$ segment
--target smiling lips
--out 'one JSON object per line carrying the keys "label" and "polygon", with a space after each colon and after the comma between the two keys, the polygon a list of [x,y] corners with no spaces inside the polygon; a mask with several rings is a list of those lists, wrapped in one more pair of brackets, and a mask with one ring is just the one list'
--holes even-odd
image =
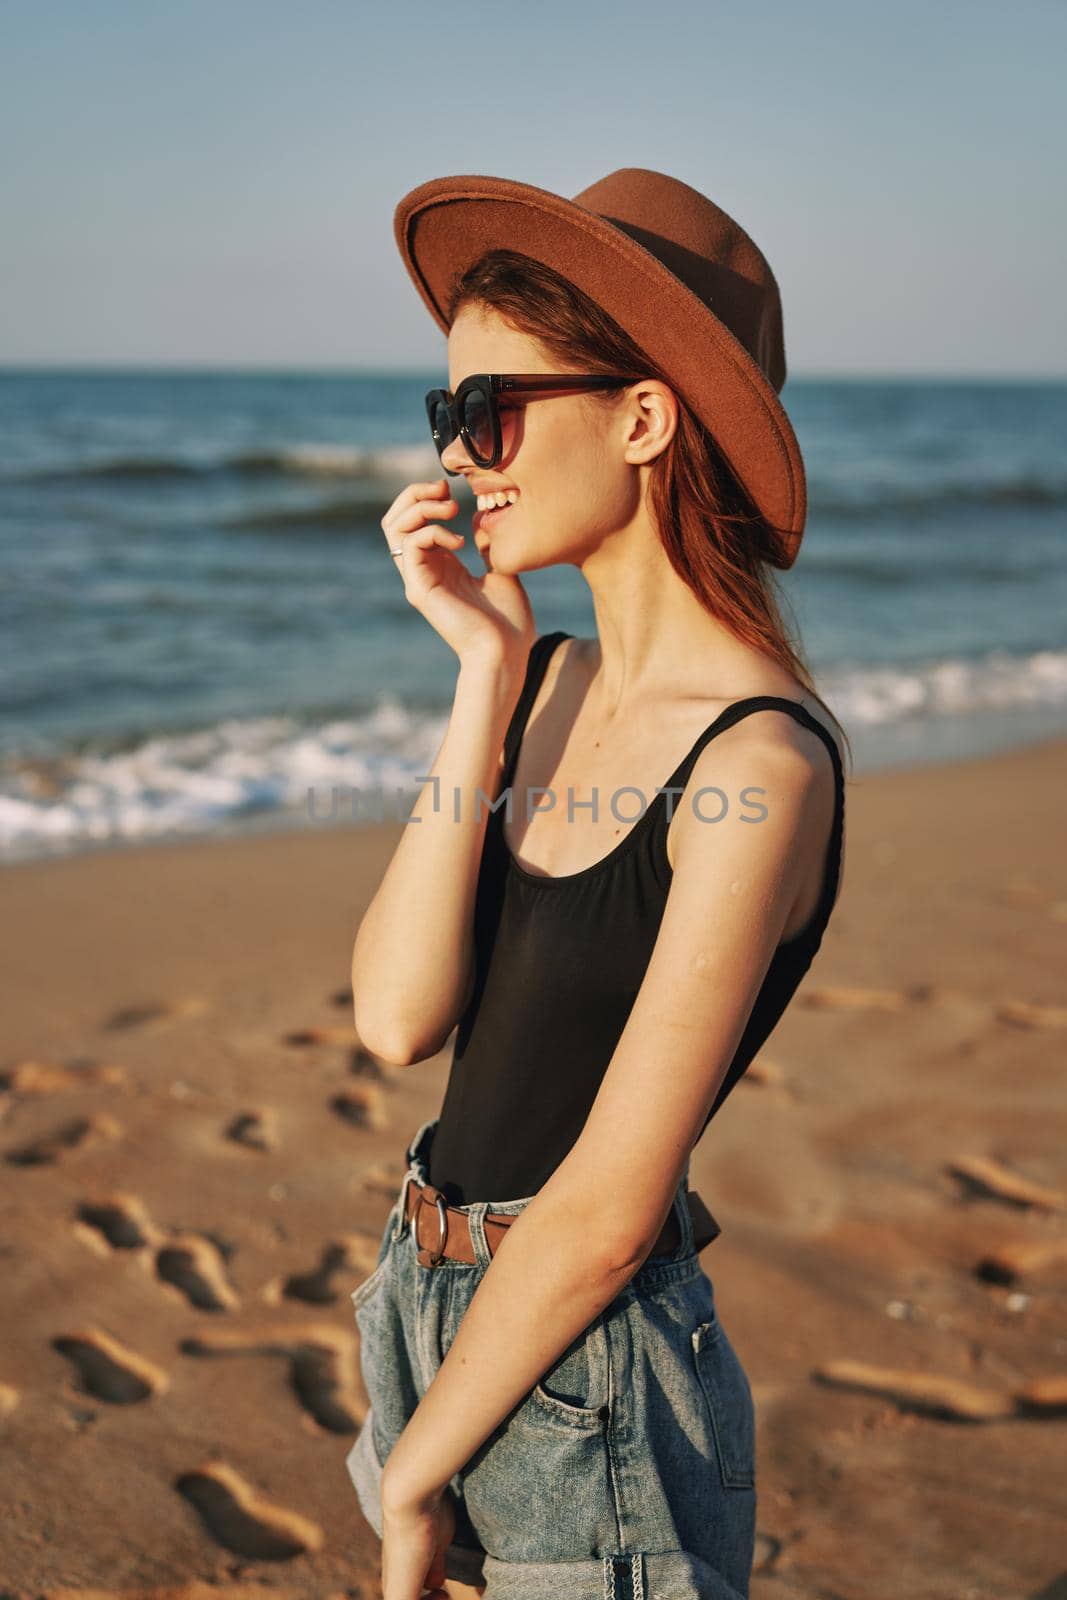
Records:
{"label": "smiling lips", "polygon": [[475,533],[484,528],[494,527],[496,523],[518,499],[518,491],[513,490],[494,494],[477,496],[477,508],[473,524]]}
{"label": "smiling lips", "polygon": [[509,504],[514,504],[518,497],[518,490],[506,490],[493,493],[476,495],[477,508],[481,511],[490,511],[496,508],[501,508]]}

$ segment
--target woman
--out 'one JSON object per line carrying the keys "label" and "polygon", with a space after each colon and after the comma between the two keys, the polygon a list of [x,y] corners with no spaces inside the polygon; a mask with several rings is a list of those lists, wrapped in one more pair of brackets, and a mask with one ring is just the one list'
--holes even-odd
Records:
{"label": "woman", "polygon": [[[451,391],[432,391],[426,401],[443,468],[502,505],[473,519],[485,573],[475,578],[460,560],[447,479],[407,486],[381,522],[407,598],[456,653],[459,667],[449,728],[400,844],[357,933],[352,966],[356,1028],[370,1050],[399,1065],[427,1058],[459,1027],[443,1112],[416,1131],[374,1272],[353,1293],[370,1409],[347,1463],[365,1512],[381,1537],[384,1600],[415,1600],[424,1592],[502,1600],[734,1600],[748,1594],[755,1535],[755,1428],[750,1383],[721,1323],[697,1252],[719,1229],[687,1184],[691,1149],[773,1027],[815,954],[836,898],[842,856],[844,777],[832,720],[782,627],[769,576],[794,561],[806,513],[802,457],[777,395],[786,375],[777,284],[753,241],[711,201],[674,178],[623,168],[570,201],[510,180],[450,177],[419,186],[397,207],[396,234],[409,271],[447,338]],[[519,573],[558,564],[577,565],[593,596],[596,637],[537,632]]]}

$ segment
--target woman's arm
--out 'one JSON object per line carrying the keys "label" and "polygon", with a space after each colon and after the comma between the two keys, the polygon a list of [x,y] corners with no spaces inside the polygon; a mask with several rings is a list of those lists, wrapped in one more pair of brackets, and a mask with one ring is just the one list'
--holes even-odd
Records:
{"label": "woman's arm", "polygon": [[478,789],[495,800],[503,762],[502,742],[525,680],[525,662],[503,655],[486,655],[461,663],[448,727],[431,770],[380,885],[361,922],[355,942],[351,968],[355,1027],[364,1045],[385,1061],[403,1065],[426,1058],[440,1048],[464,1009],[473,976],[473,908],[489,810],[485,804],[475,805]]}
{"label": "woman's arm", "polygon": [[[812,856],[827,834],[826,787],[818,783],[817,761],[829,762],[822,742],[800,730],[786,714],[769,712],[731,729],[700,754],[681,802],[674,874],[658,936],[642,985],[582,1133],[556,1171],[507,1231],[473,1297],[444,1361],[389,1457],[382,1481],[383,1504],[399,1513],[434,1500],[501,1421],[638,1270],[665,1222],[677,1184],[740,1040]],[[767,817],[742,823],[733,807],[721,823],[703,823],[692,813],[691,796],[712,783],[734,798],[746,786],[759,786]],[[773,717],[791,726],[774,737]]]}

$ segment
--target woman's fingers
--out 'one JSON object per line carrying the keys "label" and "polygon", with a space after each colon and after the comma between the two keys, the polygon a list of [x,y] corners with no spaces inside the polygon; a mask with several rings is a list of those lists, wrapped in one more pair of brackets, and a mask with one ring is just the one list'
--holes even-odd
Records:
{"label": "woman's fingers", "polygon": [[397,497],[383,518],[381,524],[384,532],[409,530],[425,515],[454,515],[459,507],[448,493],[446,480],[440,479],[433,483],[419,483],[408,485]]}
{"label": "woman's fingers", "polygon": [[442,495],[447,499],[447,481],[443,478],[430,482],[413,483],[406,486],[396,498],[381,521],[383,527],[398,514],[406,509],[421,498],[440,499]]}
{"label": "woman's fingers", "polygon": [[428,499],[420,499],[400,511],[390,525],[394,531],[411,531],[428,518],[450,518],[458,513],[458,505],[452,498],[439,501]]}
{"label": "woman's fingers", "polygon": [[[441,524],[458,513],[458,504],[447,492],[447,482],[442,479],[434,483],[409,485],[396,499],[381,524],[391,552],[408,547],[413,543],[415,548],[428,549],[436,544],[442,548],[454,548],[463,542],[463,536]],[[425,530],[429,530],[429,537],[418,538]]]}
{"label": "woman's fingers", "polygon": [[404,536],[405,548],[413,547],[423,549],[428,549],[435,545],[443,545],[449,541],[457,540],[462,541],[463,537],[450,527],[423,526]]}

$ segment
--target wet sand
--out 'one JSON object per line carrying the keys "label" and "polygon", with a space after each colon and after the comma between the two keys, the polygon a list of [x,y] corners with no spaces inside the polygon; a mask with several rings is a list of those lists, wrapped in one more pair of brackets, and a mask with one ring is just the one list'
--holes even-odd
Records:
{"label": "wet sand", "polygon": [[[358,921],[400,833],[392,824],[188,842],[2,869],[5,987],[0,1139],[8,1318],[0,1375],[5,1492],[0,1593],[34,1599],[376,1596],[378,1550],[343,1465],[365,1407],[349,1293],[370,1268],[414,1128],[440,1108],[451,1050],[408,1069],[385,1068],[361,1048],[352,1028],[348,962]],[[845,888],[820,952],[781,1024],[696,1149],[691,1178],[724,1228],[701,1258],[756,1397],[759,1534],[752,1600],[1034,1600],[1067,1594],[1067,1078],[1067,851],[1067,740],[926,770],[859,775],[849,781]]]}

